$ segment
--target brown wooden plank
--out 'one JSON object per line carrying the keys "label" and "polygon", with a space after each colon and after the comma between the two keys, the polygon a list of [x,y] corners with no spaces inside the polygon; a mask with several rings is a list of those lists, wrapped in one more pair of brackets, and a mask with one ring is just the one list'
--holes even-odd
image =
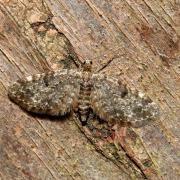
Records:
{"label": "brown wooden plank", "polygon": [[[67,0],[55,1],[48,0],[42,1],[15,1],[2,1],[0,15],[1,19],[0,26],[0,120],[1,127],[0,134],[0,176],[4,179],[38,179],[93,179],[129,179],[127,175],[112,162],[96,152],[94,148],[79,130],[70,118],[62,121],[50,121],[31,116],[10,102],[7,97],[7,86],[18,78],[26,75],[64,67],[76,68],[68,54],[76,52],[80,60],[92,58],[94,71],[105,67],[102,72],[119,78],[126,82],[130,88],[141,90],[148,94],[161,108],[161,116],[158,122],[142,128],[133,130],[138,136],[134,142],[141,142],[140,148],[133,144],[130,137],[128,140],[127,148],[131,147],[135,153],[135,157],[141,162],[146,158],[153,162],[153,166],[157,172],[157,179],[179,179],[179,169],[180,159],[178,154],[180,141],[180,121],[180,59],[179,39],[180,31],[179,2],[170,0],[158,1],[147,0],[103,1],[94,0],[76,1]],[[155,178],[151,173],[145,172],[150,180]],[[139,153],[142,149],[143,155]],[[113,61],[108,61],[114,57]],[[132,133],[130,128],[128,132]]]}

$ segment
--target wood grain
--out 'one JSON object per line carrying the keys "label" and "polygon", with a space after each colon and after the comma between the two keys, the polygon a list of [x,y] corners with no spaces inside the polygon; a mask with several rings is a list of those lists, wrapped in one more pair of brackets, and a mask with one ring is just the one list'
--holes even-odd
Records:
{"label": "wood grain", "polygon": [[[153,165],[158,173],[156,177],[149,173],[148,179],[180,179],[180,160],[179,156],[180,132],[180,51],[179,47],[180,25],[180,2],[176,0],[159,0],[155,1],[147,0],[140,1],[136,0],[119,1],[115,0],[107,1],[91,0],[79,1],[65,0],[19,1],[15,0],[9,1],[3,0],[0,4],[0,120],[1,129],[0,134],[0,179],[7,179],[116,179],[130,179],[129,175],[95,150],[95,148],[79,130],[70,116],[61,120],[35,117],[23,111],[17,106],[10,102],[7,96],[8,85],[12,83],[20,77],[30,74],[63,68],[76,68],[73,59],[77,60],[76,53],[81,62],[85,59],[92,59],[94,71],[101,69],[102,73],[118,77],[132,89],[142,90],[152,98],[161,108],[161,117],[155,124],[138,129],[133,129],[145,150]],[[138,147],[130,139],[127,146],[134,150],[135,154],[140,161],[146,158],[141,156]]]}

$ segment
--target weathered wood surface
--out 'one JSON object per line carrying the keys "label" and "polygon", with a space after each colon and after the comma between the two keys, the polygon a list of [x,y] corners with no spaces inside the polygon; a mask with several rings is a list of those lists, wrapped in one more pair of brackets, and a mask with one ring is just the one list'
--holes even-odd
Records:
{"label": "weathered wood surface", "polygon": [[[7,94],[8,85],[12,83],[20,77],[39,72],[44,72],[51,69],[68,68],[75,68],[72,58],[67,55],[75,51],[80,60],[93,58],[94,70],[104,68],[102,72],[120,78],[131,87],[145,92],[161,107],[161,116],[157,123],[138,129],[134,129],[142,143],[157,172],[157,177],[152,176],[153,179],[180,179],[180,159],[179,155],[180,135],[180,53],[179,45],[180,25],[180,2],[176,0],[151,1],[151,0],[136,1],[127,0],[123,1],[87,0],[74,1],[70,0],[18,1],[11,1],[1,0],[0,9],[0,121],[0,179],[7,179],[116,179],[131,179],[124,171],[99,153],[94,148],[79,130],[70,117],[62,120],[52,121],[31,116],[9,101]],[[151,175],[147,178],[151,179]]]}

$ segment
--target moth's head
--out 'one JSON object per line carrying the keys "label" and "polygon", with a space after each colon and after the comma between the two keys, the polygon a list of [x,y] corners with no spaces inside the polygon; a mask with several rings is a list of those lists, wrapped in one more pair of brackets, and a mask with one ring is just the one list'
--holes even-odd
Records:
{"label": "moth's head", "polygon": [[92,61],[90,60],[85,60],[82,65],[83,69],[83,71],[91,72],[92,66]]}

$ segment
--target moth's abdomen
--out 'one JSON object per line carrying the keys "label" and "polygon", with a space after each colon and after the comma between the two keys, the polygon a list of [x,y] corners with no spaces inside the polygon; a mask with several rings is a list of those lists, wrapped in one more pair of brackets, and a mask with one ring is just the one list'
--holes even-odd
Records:
{"label": "moth's abdomen", "polygon": [[89,114],[90,105],[90,101],[91,87],[92,86],[90,82],[88,80],[86,83],[86,81],[80,84],[80,94],[78,104],[78,110],[80,114],[81,118],[81,121],[86,121]]}

